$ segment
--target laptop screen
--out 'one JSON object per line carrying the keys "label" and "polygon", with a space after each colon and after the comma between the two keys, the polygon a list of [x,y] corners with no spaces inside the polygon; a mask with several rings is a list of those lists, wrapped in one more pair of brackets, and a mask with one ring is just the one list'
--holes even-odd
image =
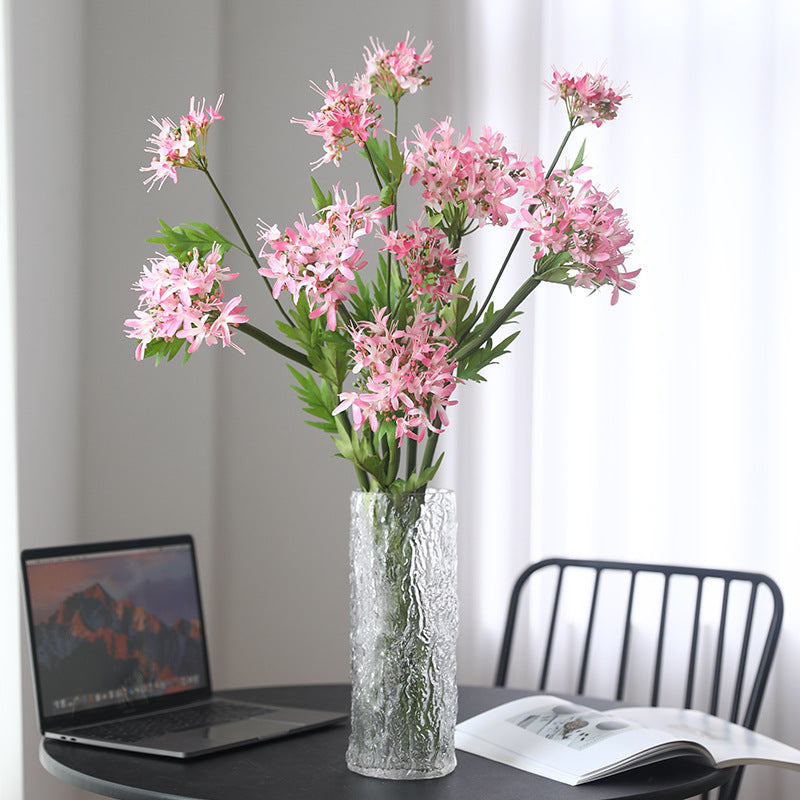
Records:
{"label": "laptop screen", "polygon": [[96,546],[29,551],[23,557],[40,716],[53,718],[146,701],[208,688],[209,681],[193,550],[190,537],[174,537],[142,543],[117,543],[117,549],[100,549]]}

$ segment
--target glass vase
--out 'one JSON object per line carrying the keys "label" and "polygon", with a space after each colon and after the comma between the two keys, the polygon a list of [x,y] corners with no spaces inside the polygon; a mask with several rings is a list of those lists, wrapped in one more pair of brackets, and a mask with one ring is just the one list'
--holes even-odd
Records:
{"label": "glass vase", "polygon": [[350,575],[351,599],[351,730],[346,759],[350,770],[365,775],[388,779],[419,779],[440,777],[452,771],[456,765],[454,737],[457,710],[456,651],[458,612],[456,589],[456,513],[454,492],[429,488],[423,492],[397,495],[354,491],[351,498]]}

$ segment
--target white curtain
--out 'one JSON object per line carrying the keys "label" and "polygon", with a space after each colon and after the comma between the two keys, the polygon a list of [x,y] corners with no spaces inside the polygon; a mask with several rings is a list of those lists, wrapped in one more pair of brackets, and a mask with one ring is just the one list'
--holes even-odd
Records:
{"label": "white curtain", "polygon": [[[491,394],[479,400],[473,391],[465,399],[464,417],[480,404],[481,412],[456,432],[458,452],[478,456],[472,474],[461,468],[455,480],[469,508],[462,550],[463,577],[476,587],[466,601],[461,663],[472,680],[490,679],[502,618],[498,602],[525,561],[555,555],[659,561],[759,570],[772,575],[783,588],[787,605],[783,635],[759,729],[800,746],[800,722],[792,711],[800,701],[794,673],[798,650],[800,598],[795,577],[800,517],[794,489],[800,470],[800,388],[796,353],[800,321],[793,307],[800,281],[792,234],[798,217],[797,76],[800,72],[800,9],[789,0],[647,3],[625,0],[567,0],[541,3],[542,26],[525,53],[512,35],[493,51],[482,94],[485,111],[539,105],[539,152],[546,163],[563,135],[564,118],[540,84],[552,68],[605,72],[630,92],[617,120],[598,130],[578,131],[572,154],[585,136],[594,181],[604,190],[621,189],[615,202],[627,211],[635,236],[629,266],[643,269],[636,290],[612,308],[602,292],[590,297],[558,287],[539,287],[522,323],[533,332],[530,340],[490,377]],[[484,44],[505,27],[514,31],[526,4],[475,1],[469,19]],[[796,797],[800,783],[795,773],[751,767],[740,797]]]}

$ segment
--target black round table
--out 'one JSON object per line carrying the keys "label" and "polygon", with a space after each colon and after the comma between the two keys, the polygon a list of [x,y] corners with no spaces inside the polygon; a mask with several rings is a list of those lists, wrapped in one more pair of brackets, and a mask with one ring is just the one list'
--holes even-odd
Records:
{"label": "black round table", "polygon": [[[45,739],[40,746],[40,761],[53,776],[95,793],[122,800],[265,800],[269,798],[323,800],[516,800],[527,797],[539,800],[610,800],[614,798],[657,798],[664,800],[691,797],[729,781],[735,770],[715,770],[690,759],[673,759],[575,788],[457,750],[458,765],[453,773],[442,778],[419,781],[388,781],[358,776],[347,769],[344,759],[348,736],[348,724],[342,723],[332,727],[188,761],[124,753]],[[317,685],[244,689],[219,692],[227,696],[275,704],[349,712],[349,685]],[[505,702],[532,694],[528,691],[483,687],[459,688],[459,719],[464,719]],[[614,703],[594,701],[596,707],[610,708]]]}

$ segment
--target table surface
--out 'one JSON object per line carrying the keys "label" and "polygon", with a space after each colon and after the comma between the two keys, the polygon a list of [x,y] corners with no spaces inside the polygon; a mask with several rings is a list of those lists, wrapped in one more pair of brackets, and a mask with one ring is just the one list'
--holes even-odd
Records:
{"label": "table surface", "polygon": [[[344,763],[349,725],[341,723],[335,726],[188,761],[127,753],[44,739],[40,748],[40,761],[53,776],[95,793],[120,800],[228,800],[313,798],[317,800],[506,800],[535,797],[541,800],[611,800],[615,798],[650,798],[662,800],[691,797],[728,781],[734,770],[714,770],[690,759],[673,759],[575,788],[457,750],[458,764],[454,772],[442,778],[418,781],[388,781],[360,776],[349,771]],[[225,691],[220,695],[275,704],[349,712],[349,685],[318,685],[256,688]],[[483,687],[459,688],[459,719],[464,719],[502,703],[532,694],[528,691]],[[596,707],[610,707],[613,703],[596,700]]]}

